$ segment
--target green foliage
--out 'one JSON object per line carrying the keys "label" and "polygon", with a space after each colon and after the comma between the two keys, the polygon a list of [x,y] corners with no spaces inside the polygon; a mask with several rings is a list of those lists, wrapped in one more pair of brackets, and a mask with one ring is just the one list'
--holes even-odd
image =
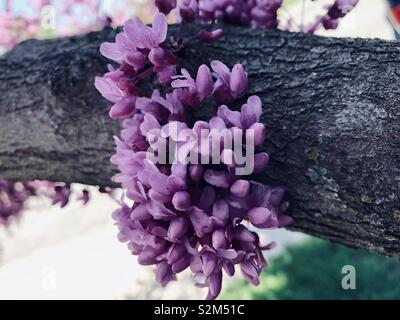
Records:
{"label": "green foliage", "polygon": [[[400,299],[400,262],[396,259],[376,255],[363,250],[353,250],[340,245],[317,239],[312,238],[299,245],[290,247],[281,255],[270,259],[269,264],[260,277],[261,284],[256,288],[243,281],[234,281],[232,285],[225,289],[220,299],[254,299],[258,300],[269,299],[310,300],[323,299],[329,300],[333,299],[344,300],[373,299]],[[356,270],[356,290],[343,290],[341,284],[344,274],[340,273],[344,265],[353,265]]]}

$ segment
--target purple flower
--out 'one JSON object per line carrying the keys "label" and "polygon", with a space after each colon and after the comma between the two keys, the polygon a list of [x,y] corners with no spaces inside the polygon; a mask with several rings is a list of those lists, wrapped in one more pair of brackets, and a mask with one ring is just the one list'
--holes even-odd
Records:
{"label": "purple flower", "polygon": [[110,71],[102,77],[96,77],[95,84],[96,87],[103,97],[114,103],[109,115],[113,118],[125,119],[132,115],[136,109],[136,99],[140,94],[139,86],[141,81],[154,72],[157,73],[160,82],[166,84],[171,81],[171,77],[176,75],[175,58],[164,46],[166,39],[168,26],[166,16],[162,13],[158,13],[155,17],[153,21],[152,27],[147,26],[139,19],[128,20],[125,24],[123,31],[116,36],[115,43],[103,43],[100,47],[100,52],[106,57],[117,62],[121,65],[119,69],[115,70],[110,67]]}
{"label": "purple flower", "polygon": [[207,283],[209,288],[209,292],[207,296],[208,301],[209,300],[212,300],[216,298],[219,294],[221,290],[222,282],[222,272],[221,270],[219,271],[214,273],[209,276]]}
{"label": "purple flower", "polygon": [[[23,211],[27,206],[26,204],[29,199],[33,197],[40,197],[50,199],[53,205],[59,204],[63,208],[69,203],[71,196],[74,192],[69,184],[56,184],[52,182],[34,180],[36,181],[17,182],[0,179],[0,225],[8,225],[14,218],[19,218]],[[82,201],[85,206],[91,198],[88,190],[84,189],[81,194],[77,193],[77,199]]]}
{"label": "purple flower", "polygon": [[36,189],[31,186],[27,183],[24,184],[19,182],[8,181],[0,178],[0,225],[8,225],[12,219],[19,217],[26,205],[26,202],[30,196],[36,195]]}
{"label": "purple flower", "polygon": [[260,285],[259,284],[259,276],[262,269],[253,261],[254,254],[248,254],[244,260],[240,263],[240,267],[242,274],[247,281],[256,286]]}
{"label": "purple flower", "polygon": [[95,85],[98,90],[102,95],[105,98],[110,101],[115,103],[127,97],[127,95],[117,84],[112,78],[104,77],[96,77],[95,81]]}
{"label": "purple flower", "polygon": [[204,99],[211,95],[213,88],[213,81],[210,69],[205,65],[201,65],[198,70],[196,81],[194,80],[186,69],[181,70],[182,75],[174,76],[173,79],[175,79],[171,84],[173,88],[184,88],[181,100],[186,104],[193,107],[198,107]]}
{"label": "purple flower", "polygon": [[[284,0],[200,0],[183,0],[179,2],[165,0],[167,1],[156,1],[156,4],[161,12],[166,14],[176,8],[175,12],[177,13],[181,21],[188,22],[193,22],[197,21],[203,24],[222,22],[232,24],[258,28],[298,30],[305,32],[315,32],[321,26],[327,29],[333,29],[337,27],[339,20],[352,10],[359,0],[337,0],[331,5],[327,7],[327,14],[317,17],[316,21],[310,26],[306,28],[295,21],[292,17],[286,18],[278,17],[278,11],[282,6]],[[214,41],[209,37],[205,36],[204,39],[197,37],[199,39],[206,41]]]}
{"label": "purple flower", "polygon": [[[135,114],[130,118],[123,121],[121,135],[122,138],[128,146],[129,146],[135,151],[145,151],[147,148],[147,143],[145,137],[141,134],[140,130],[140,126],[144,121],[144,116],[141,114]],[[137,102],[136,106],[139,103]]]}
{"label": "purple flower", "polygon": [[278,26],[277,11],[282,5],[282,0],[252,0],[246,1],[224,0],[206,0],[202,1],[199,1],[199,13],[200,21],[204,23],[215,22],[224,22],[238,25],[251,26],[262,28],[275,28]]}
{"label": "purple flower", "polygon": [[282,5],[283,0],[258,0],[250,12],[250,16],[252,20],[251,25],[258,28],[275,29],[278,27],[278,18],[277,14],[278,10]]}
{"label": "purple flower", "polygon": [[161,13],[167,15],[175,8],[177,4],[176,0],[155,0],[155,4]]}
{"label": "purple flower", "polygon": [[212,42],[216,41],[223,36],[224,31],[222,30],[224,29],[217,29],[208,33],[207,31],[203,30],[202,29],[196,37],[198,39],[205,42]]}
{"label": "purple flower", "polygon": [[95,81],[95,85],[97,89],[102,95],[106,99],[114,103],[109,113],[111,118],[123,119],[129,117],[135,110],[135,106],[136,96],[128,96],[128,92],[122,90],[116,82],[112,78],[108,77],[96,77]]}
{"label": "purple flower", "polygon": [[161,13],[157,13],[153,21],[152,27],[146,26],[141,20],[137,18],[129,20],[125,23],[125,29],[126,35],[130,42],[131,47],[141,49],[151,49],[158,48],[166,39],[168,26],[166,16]]}
{"label": "purple flower", "polygon": [[181,211],[186,212],[191,206],[191,198],[190,194],[186,191],[179,191],[175,193],[172,199],[172,203],[175,209]]}
{"label": "purple flower", "polygon": [[167,64],[167,65],[160,67],[154,67],[154,72],[156,72],[158,76],[159,81],[163,84],[167,84],[171,82],[171,78],[176,74],[176,66],[172,64]]}
{"label": "purple flower", "polygon": [[184,217],[182,215],[171,220],[171,222],[168,229],[168,233],[167,235],[168,239],[172,242],[179,242],[181,238],[185,235],[189,228],[189,224],[188,220]]}
{"label": "purple flower", "polygon": [[175,90],[171,93],[168,93],[165,95],[165,99],[160,96],[153,97],[153,100],[166,109],[167,109],[170,114],[169,119],[170,120],[179,120],[184,113],[184,107],[182,103],[182,97],[181,99],[182,94],[179,90]]}
{"label": "purple flower", "polygon": [[231,125],[239,128],[246,129],[250,128],[259,121],[260,117],[262,113],[261,101],[258,96],[252,96],[248,98],[247,103],[243,105],[240,112],[236,111],[232,111],[225,105],[218,107],[218,115],[227,125]]}
{"label": "purple flower", "polygon": [[82,192],[82,194],[79,198],[83,203],[85,205],[89,202],[90,198],[90,194],[88,190],[84,189]]}
{"label": "purple flower", "polygon": [[249,181],[245,180],[237,180],[232,184],[230,188],[230,192],[235,196],[241,198],[246,197],[248,194],[250,190],[251,185],[250,185]]}
{"label": "purple flower", "polygon": [[182,0],[182,3],[180,4],[180,8],[179,12],[182,19],[184,21],[189,23],[194,22],[198,15],[198,11],[199,9],[197,0]]}
{"label": "purple flower", "polygon": [[227,66],[218,60],[211,61],[211,66],[214,72],[214,76],[218,79],[214,85],[214,89],[213,94],[217,101],[223,103],[230,103],[234,100],[240,97],[244,94],[246,90],[248,85],[247,72],[245,72],[243,66],[240,64],[235,65],[231,71]]}
{"label": "purple flower", "polygon": [[325,15],[320,16],[319,15],[311,25],[304,29],[304,32],[310,33],[314,33],[321,25],[326,29],[336,29],[339,23],[339,20],[344,17],[358,4],[358,0],[335,0],[332,5],[326,7],[327,11]]}
{"label": "purple flower", "polygon": [[69,202],[70,197],[71,193],[71,190],[68,184],[64,186],[55,186],[54,191],[54,193],[52,197],[52,204],[54,205],[59,203],[61,207],[62,208],[66,206]]}

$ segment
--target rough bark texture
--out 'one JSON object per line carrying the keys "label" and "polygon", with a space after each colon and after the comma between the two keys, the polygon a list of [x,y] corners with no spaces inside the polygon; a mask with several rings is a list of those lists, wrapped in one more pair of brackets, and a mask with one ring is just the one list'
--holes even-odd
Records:
{"label": "rough bark texture", "polygon": [[[291,204],[290,211],[296,221],[293,228],[355,247],[363,247],[383,254],[400,256],[400,43],[376,40],[334,39],[301,34],[227,27],[225,38],[211,45],[199,43],[193,44],[182,56],[190,68],[217,58],[230,65],[240,62],[245,65],[250,77],[250,93],[260,95],[264,103],[263,121],[268,129],[267,143],[262,147],[271,155],[271,162],[267,172],[257,178],[269,184],[279,184],[285,187]],[[19,180],[40,179],[108,185],[114,169],[108,161],[114,149],[112,137],[119,132],[119,123],[107,117],[109,105],[93,88],[93,78],[105,71],[106,61],[97,53],[101,41],[113,39],[114,31],[104,31],[83,36],[45,41],[30,41],[23,43],[0,60],[0,177]]]}

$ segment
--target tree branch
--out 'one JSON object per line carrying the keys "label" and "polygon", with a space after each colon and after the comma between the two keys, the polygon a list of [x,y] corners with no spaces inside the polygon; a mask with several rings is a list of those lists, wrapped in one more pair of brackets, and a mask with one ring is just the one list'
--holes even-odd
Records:
{"label": "tree branch", "polygon": [[[250,77],[250,94],[259,94],[264,103],[263,121],[268,129],[267,142],[262,148],[272,156],[268,170],[257,178],[265,183],[283,185],[287,190],[291,205],[290,212],[295,218],[295,229],[343,243],[352,247],[362,247],[387,255],[400,255],[400,110],[399,43],[374,40],[324,38],[310,35],[272,31],[265,31],[234,27],[223,27],[227,30],[224,39],[212,44],[197,43],[187,49],[182,60],[192,70],[201,63],[207,63],[216,58],[231,66],[239,62],[245,65]],[[114,147],[112,136],[119,133],[119,123],[108,118],[109,104],[98,94],[93,86],[94,76],[104,74],[106,62],[97,51],[100,43],[114,38],[115,32],[108,29],[101,32],[75,37],[43,41],[30,40],[20,45],[0,60],[0,177],[17,180],[40,179],[110,186],[110,179],[115,169],[108,161]]]}

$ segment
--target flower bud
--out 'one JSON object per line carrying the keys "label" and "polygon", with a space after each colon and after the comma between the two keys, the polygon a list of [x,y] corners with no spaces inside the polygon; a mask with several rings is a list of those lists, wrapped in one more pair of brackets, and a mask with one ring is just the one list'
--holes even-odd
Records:
{"label": "flower bud", "polygon": [[191,205],[190,196],[190,195],[188,192],[184,191],[179,191],[175,193],[172,199],[172,203],[175,209],[181,211],[185,211],[189,209]]}
{"label": "flower bud", "polygon": [[175,241],[182,237],[187,231],[189,226],[188,223],[187,219],[183,217],[177,217],[172,220],[169,226],[168,231],[168,239]]}
{"label": "flower bud", "polygon": [[236,196],[241,198],[246,197],[249,193],[250,188],[250,184],[249,181],[245,180],[238,180],[234,183],[233,183],[230,189],[231,193]]}
{"label": "flower bud", "polygon": [[248,84],[247,72],[245,72],[243,66],[240,64],[236,64],[232,70],[232,71],[230,79],[230,88],[234,96],[235,97],[239,97],[243,95],[247,88]]}
{"label": "flower bud", "polygon": [[257,227],[261,227],[262,225],[268,221],[272,214],[272,213],[268,208],[262,207],[256,207],[251,209],[248,213],[248,218],[253,225]]}
{"label": "flower bud", "polygon": [[259,153],[255,155],[254,160],[254,171],[255,173],[259,173],[263,172],[266,168],[268,164],[269,159],[269,155],[268,154],[264,152],[265,153]]}

